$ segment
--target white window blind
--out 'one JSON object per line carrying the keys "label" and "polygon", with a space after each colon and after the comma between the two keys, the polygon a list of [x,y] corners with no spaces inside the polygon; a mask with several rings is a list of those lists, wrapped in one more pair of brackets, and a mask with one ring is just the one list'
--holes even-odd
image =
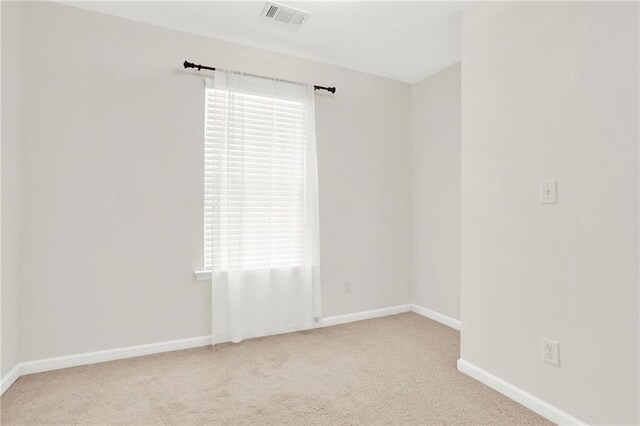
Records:
{"label": "white window blind", "polygon": [[305,158],[308,112],[305,103],[292,99],[247,91],[221,90],[209,84],[206,89],[205,143],[204,246],[205,269],[213,271],[245,270],[304,265],[307,256],[306,243],[307,235],[305,211]]}

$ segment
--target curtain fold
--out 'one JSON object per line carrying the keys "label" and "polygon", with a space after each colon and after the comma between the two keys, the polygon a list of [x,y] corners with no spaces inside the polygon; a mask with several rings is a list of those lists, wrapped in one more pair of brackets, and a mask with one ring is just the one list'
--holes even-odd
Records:
{"label": "curtain fold", "polygon": [[314,96],[313,86],[216,69],[213,78],[206,80],[205,174],[205,261],[212,270],[212,315],[213,343],[228,341],[238,342],[244,339],[310,328],[321,315],[317,163],[316,152]]}

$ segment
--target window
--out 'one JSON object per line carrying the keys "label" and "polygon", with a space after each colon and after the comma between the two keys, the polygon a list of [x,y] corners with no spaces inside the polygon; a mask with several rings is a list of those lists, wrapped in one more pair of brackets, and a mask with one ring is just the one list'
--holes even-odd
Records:
{"label": "window", "polygon": [[248,89],[221,88],[219,83],[208,82],[206,90],[205,124],[204,247],[205,270],[210,271],[227,271],[300,266],[308,260],[305,170],[309,112],[305,103],[285,93],[281,96]]}
{"label": "window", "polygon": [[204,251],[207,270],[195,275],[212,281],[212,331],[215,341],[239,341],[246,338],[312,327],[313,318],[321,317],[318,198],[313,85],[291,82],[216,69],[213,78],[206,80],[205,97],[205,194]]}

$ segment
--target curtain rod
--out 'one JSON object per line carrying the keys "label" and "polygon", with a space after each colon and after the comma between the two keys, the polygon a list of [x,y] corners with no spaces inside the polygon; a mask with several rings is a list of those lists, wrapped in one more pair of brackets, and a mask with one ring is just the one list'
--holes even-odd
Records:
{"label": "curtain rod", "polygon": [[[214,71],[217,69],[215,67],[205,66],[206,65],[196,64],[192,63],[185,60],[183,64],[184,68],[197,68],[199,72],[202,69]],[[314,85],[314,90],[325,90],[327,91],[335,94],[336,88],[334,87],[328,87],[316,85]]]}

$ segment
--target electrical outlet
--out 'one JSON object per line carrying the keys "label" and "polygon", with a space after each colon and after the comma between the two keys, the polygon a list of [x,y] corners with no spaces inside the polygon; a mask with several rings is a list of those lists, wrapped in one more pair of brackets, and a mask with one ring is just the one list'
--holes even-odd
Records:
{"label": "electrical outlet", "polygon": [[559,354],[559,343],[555,341],[546,338],[542,338],[542,357],[544,361],[557,367],[561,366],[560,365]]}
{"label": "electrical outlet", "polygon": [[344,283],[344,293],[351,293],[351,282],[349,280],[345,280]]}

